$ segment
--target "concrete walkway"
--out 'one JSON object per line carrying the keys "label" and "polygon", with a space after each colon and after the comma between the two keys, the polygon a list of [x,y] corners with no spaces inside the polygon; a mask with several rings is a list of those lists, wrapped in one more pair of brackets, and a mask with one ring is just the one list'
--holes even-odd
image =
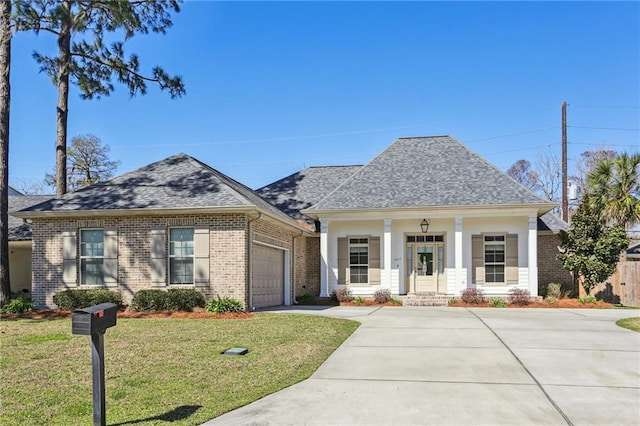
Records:
{"label": "concrete walkway", "polygon": [[640,315],[640,310],[596,310],[452,308],[415,307],[355,308],[334,307],[310,309],[289,308],[282,311],[352,318],[363,324],[345,341],[309,379],[210,421],[206,425],[491,425],[640,425],[640,334],[615,326],[616,319]]}

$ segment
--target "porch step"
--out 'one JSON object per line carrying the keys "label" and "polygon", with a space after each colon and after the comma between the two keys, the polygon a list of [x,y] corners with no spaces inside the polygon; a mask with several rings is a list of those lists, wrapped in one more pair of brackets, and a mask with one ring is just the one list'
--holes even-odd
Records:
{"label": "porch step", "polygon": [[450,298],[450,296],[440,294],[430,293],[416,293],[399,297],[403,302],[403,306],[448,306],[448,302]]}

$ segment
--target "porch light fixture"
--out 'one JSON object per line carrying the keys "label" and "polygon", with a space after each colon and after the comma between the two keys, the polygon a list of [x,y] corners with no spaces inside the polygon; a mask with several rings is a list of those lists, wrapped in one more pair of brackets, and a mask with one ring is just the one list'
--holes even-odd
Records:
{"label": "porch light fixture", "polygon": [[426,234],[428,231],[429,226],[430,224],[428,220],[427,219],[423,219],[420,223],[420,225],[422,232]]}

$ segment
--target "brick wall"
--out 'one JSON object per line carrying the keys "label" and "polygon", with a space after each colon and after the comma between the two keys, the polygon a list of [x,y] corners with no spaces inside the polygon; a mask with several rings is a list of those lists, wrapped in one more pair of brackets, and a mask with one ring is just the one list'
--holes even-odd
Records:
{"label": "brick wall", "polygon": [[[126,304],[138,290],[151,288],[150,268],[151,260],[151,229],[160,227],[206,225],[210,227],[210,286],[196,287],[209,299],[217,295],[233,297],[246,303],[247,293],[247,245],[246,240],[247,218],[241,214],[217,214],[213,215],[156,216],[111,217],[96,218],[59,218],[33,219],[33,300],[37,306],[53,306],[53,294],[66,288],[62,280],[63,231],[71,229],[115,227],[118,234],[118,286],[109,289],[120,291]],[[172,286],[182,288],[193,286]]]}
{"label": "brick wall", "polygon": [[307,273],[306,278],[307,287],[306,288],[307,292],[318,297],[320,294],[320,277],[321,269],[320,246],[320,237],[307,237],[306,240],[306,247],[305,260]]}
{"label": "brick wall", "polygon": [[564,269],[561,262],[555,258],[559,252],[558,247],[560,243],[559,235],[539,235],[537,244],[538,264],[538,294],[544,295],[545,286],[549,283],[558,283],[562,285],[563,291],[572,288],[573,284],[573,279],[570,272]]}

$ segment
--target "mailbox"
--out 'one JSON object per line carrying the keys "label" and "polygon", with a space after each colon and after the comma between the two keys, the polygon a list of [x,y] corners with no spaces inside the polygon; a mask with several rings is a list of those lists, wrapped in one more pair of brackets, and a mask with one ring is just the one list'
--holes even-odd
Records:
{"label": "mailbox", "polygon": [[103,334],[106,329],[116,325],[117,304],[109,303],[103,303],[93,306],[76,310],[72,314],[72,334],[85,335],[90,335]]}

